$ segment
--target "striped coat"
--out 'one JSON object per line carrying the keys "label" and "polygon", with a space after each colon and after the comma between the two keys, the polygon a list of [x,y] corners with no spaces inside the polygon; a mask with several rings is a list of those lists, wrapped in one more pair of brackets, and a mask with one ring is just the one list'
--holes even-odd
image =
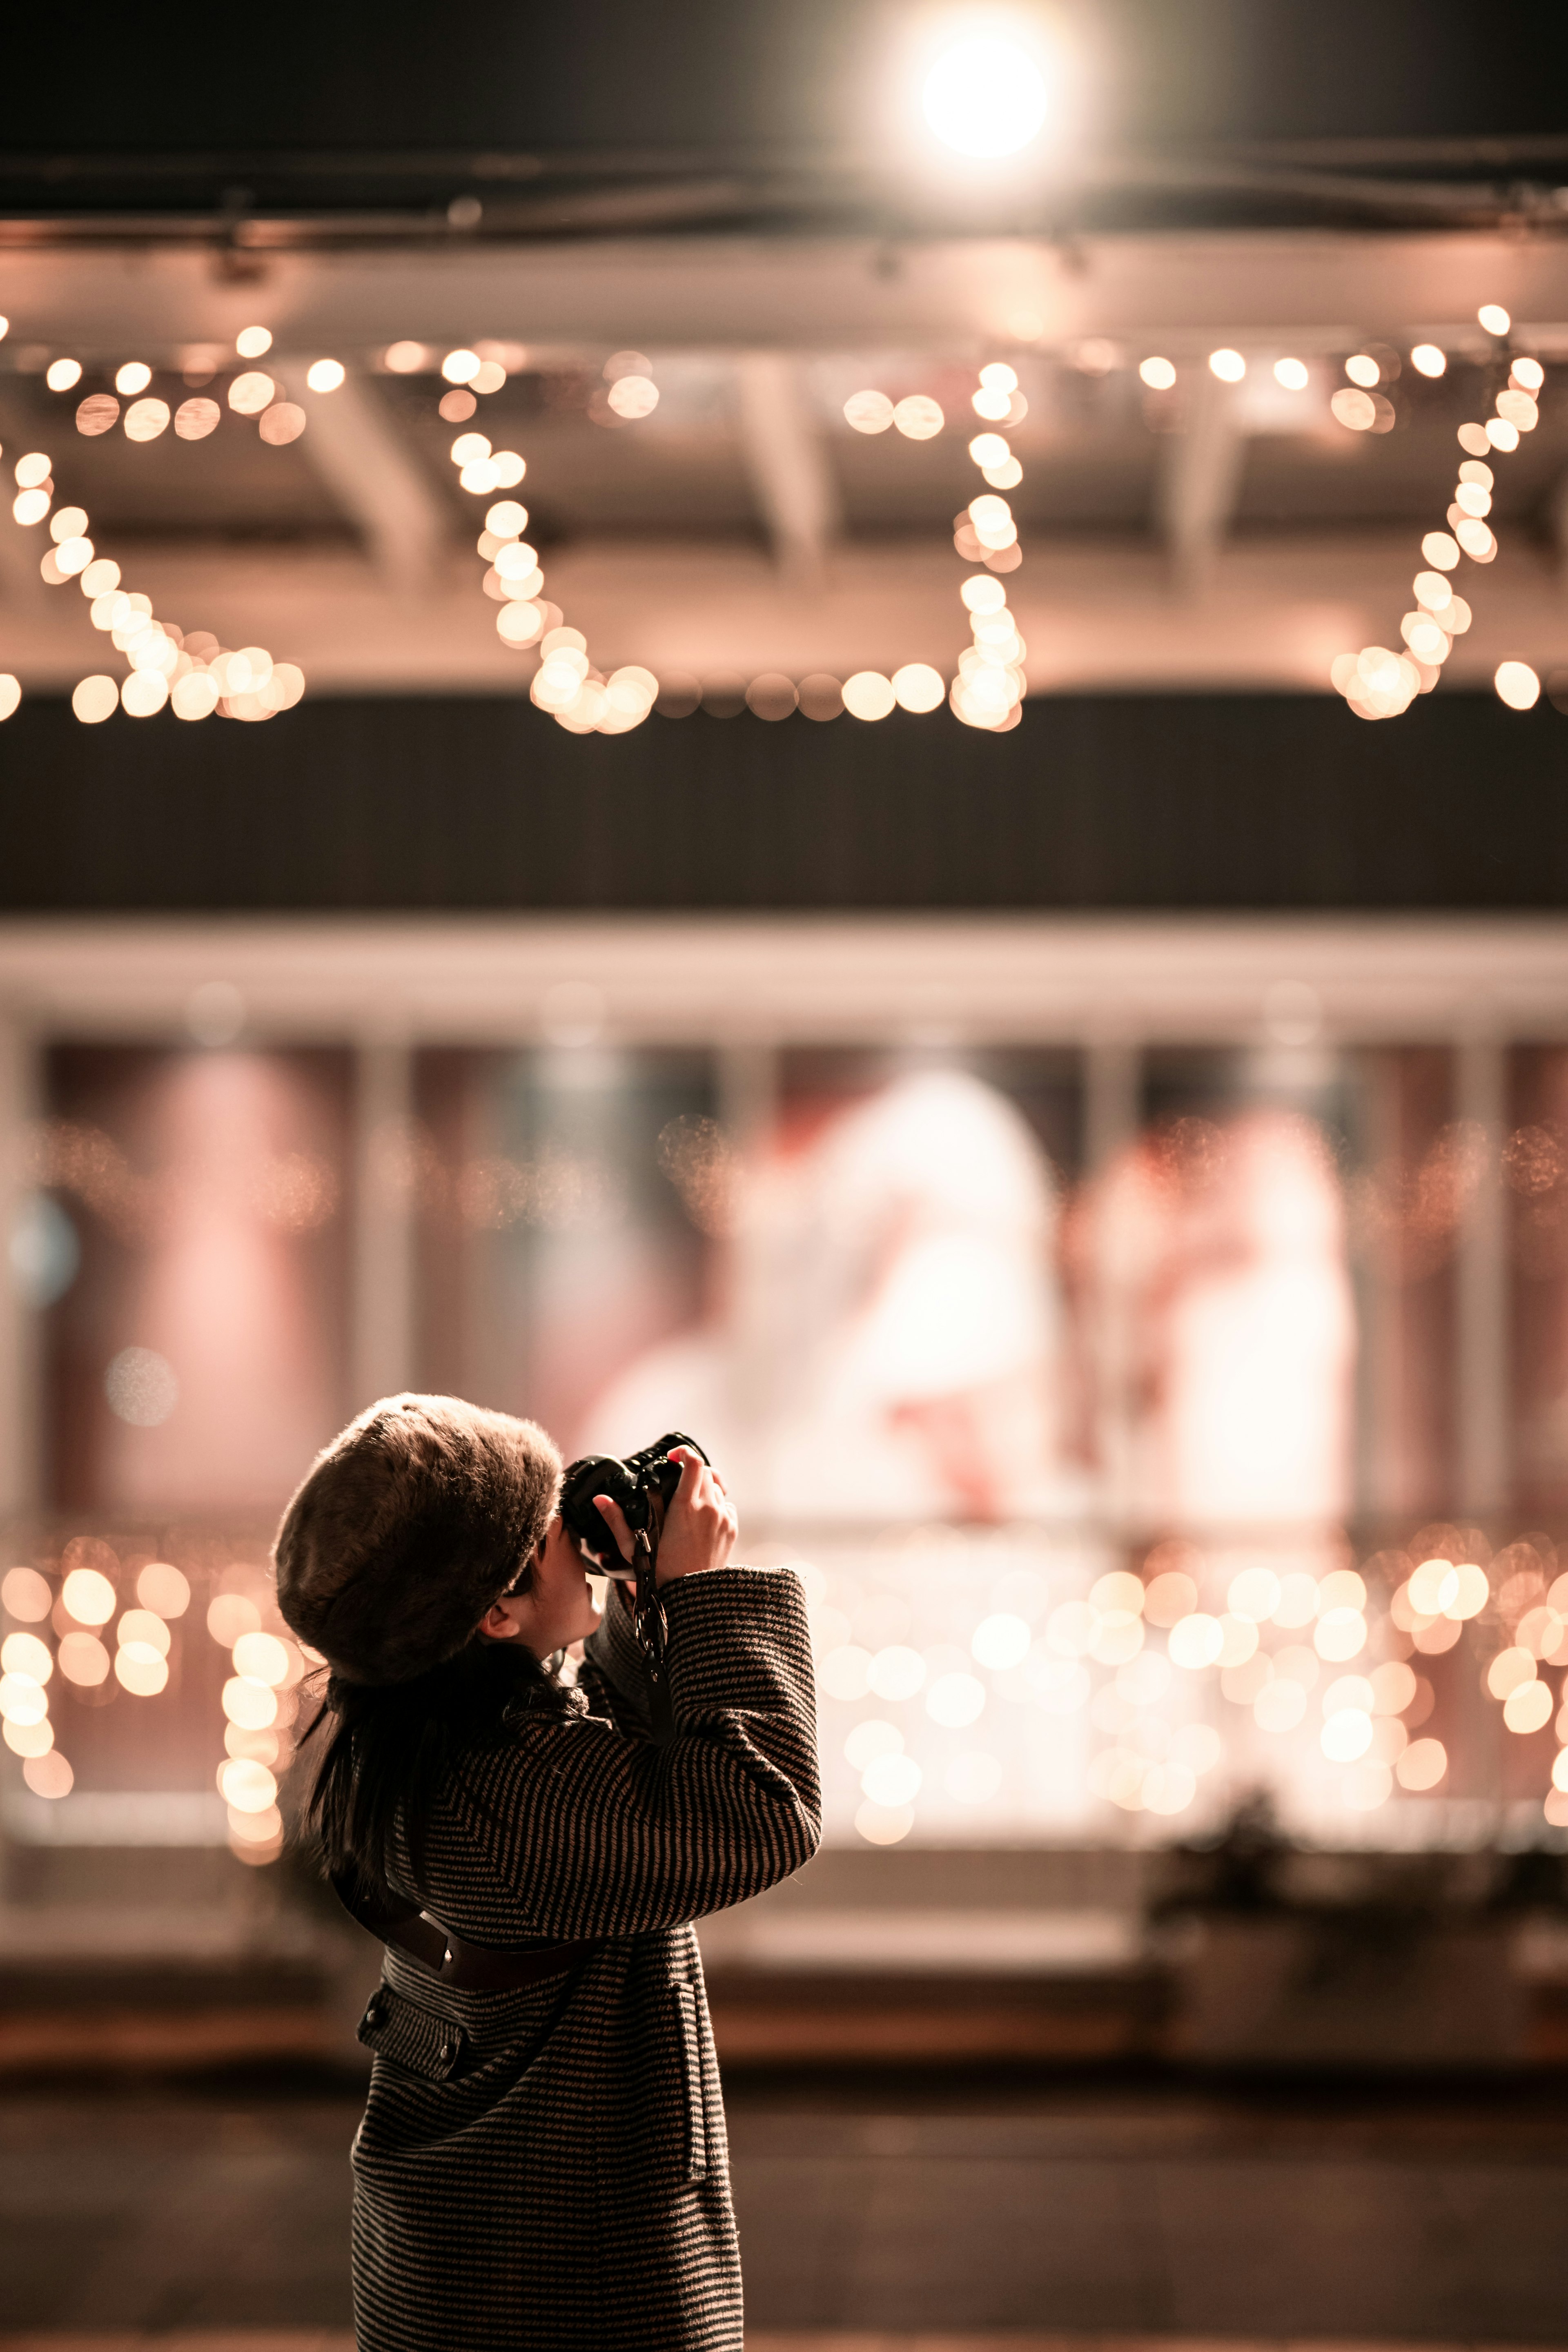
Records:
{"label": "striped coat", "polygon": [[[640,1667],[619,1596],[612,1594],[569,1712],[525,1717],[509,1744],[470,1753],[426,1828],[418,1895],[446,1927],[477,1943],[606,1937],[602,1948],[569,1975],[513,1993],[458,1993],[392,1949],[360,2032],[374,2054],[367,2107],[354,2142],[353,2279],[359,2352],[741,2352],[741,2282],[721,2100],[693,1921],[778,1883],[811,1857],[820,1833],[814,1694],[803,1594],[792,1571],[728,1569],[684,1579],[665,1589],[677,1738],[659,1748],[644,1737]],[[415,1892],[405,1846],[397,1878]]]}

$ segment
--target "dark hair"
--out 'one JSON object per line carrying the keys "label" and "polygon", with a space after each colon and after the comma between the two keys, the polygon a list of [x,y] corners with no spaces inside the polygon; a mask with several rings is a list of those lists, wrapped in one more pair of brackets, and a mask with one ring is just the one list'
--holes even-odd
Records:
{"label": "dark hair", "polygon": [[399,1831],[410,1867],[421,1874],[424,1833],[430,1814],[464,1752],[503,1742],[521,1714],[541,1706],[560,1712],[568,1696],[555,1673],[518,1641],[495,1642],[476,1633],[461,1650],[416,1679],[387,1685],[363,1685],[331,1675],[305,1741],[331,1725],[304,1808],[302,1826],[318,1843],[322,1866],[330,1877],[353,1869],[364,1883],[385,1878],[397,1863]]}

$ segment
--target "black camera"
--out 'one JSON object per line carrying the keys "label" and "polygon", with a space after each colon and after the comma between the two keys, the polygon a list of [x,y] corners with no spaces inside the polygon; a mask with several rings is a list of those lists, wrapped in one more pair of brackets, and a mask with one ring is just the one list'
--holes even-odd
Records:
{"label": "black camera", "polygon": [[678,1488],[682,1466],[667,1459],[672,1448],[684,1446],[710,1460],[693,1438],[674,1431],[626,1459],[605,1456],[583,1457],[570,1465],[564,1473],[559,1508],[565,1528],[599,1571],[626,1582],[636,1579],[636,1563],[625,1561],[609,1527],[593,1500],[602,1493],[618,1503],[633,1533],[647,1532],[652,1549],[657,1551],[657,1527],[652,1502],[656,1494],[667,1506]]}

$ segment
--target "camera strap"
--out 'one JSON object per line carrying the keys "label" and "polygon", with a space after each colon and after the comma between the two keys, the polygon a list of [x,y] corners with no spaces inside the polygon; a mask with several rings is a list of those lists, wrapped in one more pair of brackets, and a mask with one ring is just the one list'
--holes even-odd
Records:
{"label": "camera strap", "polygon": [[641,1656],[648,1703],[651,1736],[656,1744],[667,1744],[675,1736],[675,1723],[666,1666],[667,1620],[656,1579],[657,1535],[639,1528],[634,1540],[633,1629]]}
{"label": "camera strap", "polygon": [[442,1983],[461,1993],[520,1990],[569,1971],[601,1948],[597,1939],[537,1942],[510,1948],[477,1945],[446,1928],[416,1903],[399,1896],[380,1878],[368,1879],[352,1867],[331,1874],[331,1884],[344,1909],[368,1932],[405,1954]]}

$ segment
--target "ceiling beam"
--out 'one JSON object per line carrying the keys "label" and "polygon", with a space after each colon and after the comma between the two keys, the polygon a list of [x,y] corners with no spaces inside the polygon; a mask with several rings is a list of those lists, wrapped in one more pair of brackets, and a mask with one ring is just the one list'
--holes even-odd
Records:
{"label": "ceiling beam", "polygon": [[399,433],[373,380],[353,375],[331,394],[313,394],[305,384],[308,360],[281,357],[270,370],[305,408],[310,421],[301,444],[309,460],[340,509],[355,526],[374,567],[386,585],[405,594],[418,593],[435,579],[450,541],[448,517],[421,463]]}
{"label": "ceiling beam", "polygon": [[797,590],[807,593],[820,587],[827,551],[842,522],[837,485],[803,383],[800,362],[781,353],[761,352],[742,354],[735,362],[742,450],[753,491],[782,576]]}

